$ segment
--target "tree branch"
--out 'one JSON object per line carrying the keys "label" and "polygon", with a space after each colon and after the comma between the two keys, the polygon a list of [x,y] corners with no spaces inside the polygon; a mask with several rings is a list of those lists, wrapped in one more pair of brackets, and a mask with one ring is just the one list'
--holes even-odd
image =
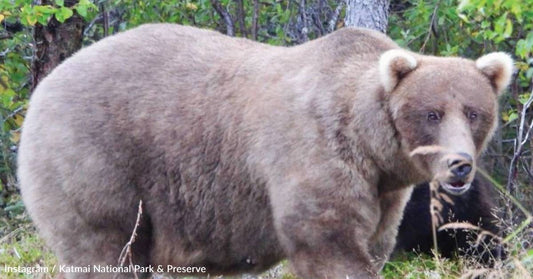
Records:
{"label": "tree branch", "polygon": [[305,0],[300,0],[300,2],[299,6],[301,19],[303,26],[301,30],[301,34],[303,37],[303,42],[305,42],[309,40],[308,35],[309,30],[308,29],[307,22],[307,18],[305,6],[306,4]]}
{"label": "tree branch", "polygon": [[508,178],[506,188],[510,193],[514,193],[514,182],[517,170],[517,164],[519,159],[522,154],[524,147],[528,141],[530,136],[533,129],[533,118],[529,124],[526,124],[526,115],[527,111],[533,102],[533,89],[528,100],[523,106],[520,115],[520,120],[517,137],[514,140],[514,153],[510,163]]}
{"label": "tree branch", "polygon": [[109,34],[109,14],[107,10],[106,11],[105,3],[103,2],[99,5],[100,7],[101,12],[103,20],[104,37],[107,37]]}
{"label": "tree branch", "polygon": [[440,0],[435,4],[435,5],[430,22],[428,30],[428,33],[420,49],[420,52],[424,52],[426,45],[430,38],[432,33],[436,36],[435,27],[434,29],[435,21],[436,17],[440,3]]}
{"label": "tree branch", "polygon": [[229,13],[221,4],[218,0],[210,0],[216,12],[223,18],[226,25],[226,34],[230,36],[234,36],[235,35],[234,30],[234,24],[230,14]]}
{"label": "tree branch", "polygon": [[246,13],[245,15],[243,0],[236,0],[237,6],[237,19],[239,24],[239,28],[241,32],[242,37],[247,37],[247,31],[245,27],[245,19]]}
{"label": "tree branch", "polygon": [[329,33],[333,32],[336,28],[336,26],[340,16],[340,14],[345,4],[345,2],[340,2],[338,6],[335,9],[328,23],[328,31]]}
{"label": "tree branch", "polygon": [[252,34],[252,38],[253,40],[257,40],[258,22],[259,3],[259,1],[257,0],[253,0],[253,7],[252,26],[252,31],[251,29]]}

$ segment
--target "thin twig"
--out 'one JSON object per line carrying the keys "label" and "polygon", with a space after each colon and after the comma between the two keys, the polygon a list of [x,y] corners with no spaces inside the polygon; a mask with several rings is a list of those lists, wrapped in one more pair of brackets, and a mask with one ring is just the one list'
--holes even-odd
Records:
{"label": "thin twig", "polygon": [[433,32],[433,27],[439,6],[440,2],[440,0],[435,4],[435,5],[430,22],[428,30],[428,33],[420,49],[420,52],[424,52],[426,45]]}
{"label": "thin twig", "polygon": [[0,239],[0,244],[4,243],[5,242],[11,238],[17,235],[19,232],[27,230],[30,226],[29,223],[28,225],[24,225],[20,227],[17,228],[11,232],[7,234]]}
{"label": "thin twig", "polygon": [[109,14],[105,6],[105,2],[102,2],[100,5],[103,21],[104,37],[107,37],[109,34]]}
{"label": "thin twig", "polygon": [[[137,234],[137,230],[140,225],[143,210],[142,209],[142,200],[140,200],[139,203],[137,216],[135,225],[130,237],[129,241],[126,244],[122,250],[119,257],[119,265],[120,267],[124,266],[124,265],[127,259],[128,260],[130,266],[133,266],[132,251],[131,247],[134,242],[135,242]],[[137,273],[133,272],[134,278],[138,279]],[[117,278],[118,273],[113,277],[113,278]]]}
{"label": "thin twig", "polygon": [[525,125],[527,111],[533,102],[533,89],[527,101],[523,106],[520,115],[520,123],[518,129],[518,134],[514,141],[514,151],[513,156],[510,163],[507,183],[506,187],[507,191],[514,193],[514,187],[513,187],[515,175],[517,170],[517,162],[522,154],[523,148],[527,142],[533,128],[533,118],[531,121],[526,130],[525,129],[526,123]]}
{"label": "thin twig", "polygon": [[247,37],[247,31],[245,27],[245,15],[243,0],[236,0],[237,4],[237,20],[239,24],[239,28],[241,32],[241,36],[243,37]]}
{"label": "thin twig", "polygon": [[102,15],[98,15],[90,22],[88,23],[83,32],[84,37],[85,36],[89,36],[88,35],[89,32],[92,28],[97,22],[98,21],[102,19]]}
{"label": "thin twig", "polygon": [[253,0],[253,6],[252,25],[252,31],[251,29],[252,34],[252,38],[253,40],[257,40],[258,24],[258,19],[259,5],[259,1],[257,0]]}
{"label": "thin twig", "polygon": [[21,106],[12,111],[6,118],[7,119],[12,118],[24,109],[24,105]]}
{"label": "thin twig", "polygon": [[319,36],[322,36],[326,34],[326,30],[324,29],[324,25],[322,21],[323,8],[324,4],[324,0],[318,0],[318,7],[316,7],[313,9],[312,18],[316,26],[319,33]]}

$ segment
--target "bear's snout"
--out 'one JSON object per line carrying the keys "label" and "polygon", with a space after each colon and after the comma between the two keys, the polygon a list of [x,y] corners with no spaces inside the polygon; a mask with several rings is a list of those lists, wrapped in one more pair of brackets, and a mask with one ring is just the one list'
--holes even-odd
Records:
{"label": "bear's snout", "polygon": [[474,172],[474,161],[472,157],[468,154],[463,152],[448,154],[445,160],[448,169],[446,172],[445,178],[440,181],[440,183],[444,190],[451,194],[456,195],[460,195],[466,192],[470,188],[470,184],[473,178]]}
{"label": "bear's snout", "polygon": [[456,158],[451,159],[453,158],[448,159],[448,166],[451,172],[456,180],[465,180],[467,177],[471,172],[473,168],[472,166],[473,162],[473,160],[471,156],[465,153],[458,153]]}

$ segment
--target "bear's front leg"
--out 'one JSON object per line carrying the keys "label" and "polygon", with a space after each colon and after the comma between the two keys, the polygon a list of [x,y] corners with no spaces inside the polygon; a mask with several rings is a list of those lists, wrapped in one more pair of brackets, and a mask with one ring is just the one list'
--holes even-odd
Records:
{"label": "bear's front leg", "polygon": [[396,243],[397,232],[403,216],[404,209],[411,196],[413,186],[408,187],[394,191],[390,191],[380,194],[379,199],[381,216],[379,223],[375,232],[371,238],[370,245],[370,254],[372,255],[376,269],[381,270],[392,252]]}
{"label": "bear's front leg", "polygon": [[355,181],[353,176],[344,177],[338,174],[327,173],[322,175],[317,173],[311,177],[293,174],[286,176],[288,181],[270,190],[271,203],[279,241],[284,248],[293,269],[299,277],[307,279],[353,279],[376,278],[378,270],[372,265],[372,258],[368,250],[370,239],[379,221],[379,203],[377,199],[377,190],[365,182]]}

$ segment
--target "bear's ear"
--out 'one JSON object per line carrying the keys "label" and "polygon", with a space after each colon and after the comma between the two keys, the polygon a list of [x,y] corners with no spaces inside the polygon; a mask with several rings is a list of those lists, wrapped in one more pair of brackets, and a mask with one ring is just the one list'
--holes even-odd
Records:
{"label": "bear's ear", "polygon": [[399,82],[402,77],[413,70],[417,67],[417,61],[414,56],[410,54],[406,51],[401,49],[393,49],[389,50],[382,54],[379,60],[379,70],[380,80],[386,92],[391,92],[396,86]]}
{"label": "bear's ear", "polygon": [[484,75],[488,77],[493,87],[499,96],[510,83],[513,70],[513,60],[508,54],[501,52],[494,52],[481,57],[476,60],[476,66]]}

